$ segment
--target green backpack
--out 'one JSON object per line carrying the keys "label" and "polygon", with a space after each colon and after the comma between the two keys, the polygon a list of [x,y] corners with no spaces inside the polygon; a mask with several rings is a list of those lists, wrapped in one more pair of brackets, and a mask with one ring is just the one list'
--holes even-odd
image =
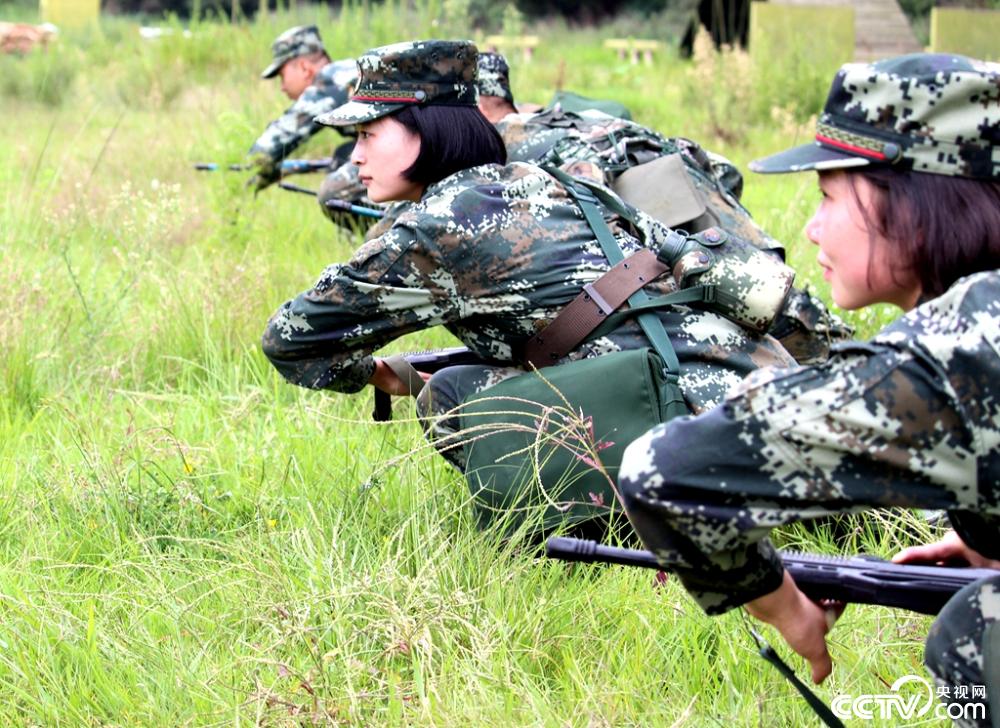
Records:
{"label": "green backpack", "polygon": [[[679,362],[660,319],[649,310],[636,317],[653,346],[623,351],[548,367],[514,377],[466,398],[459,413],[465,440],[466,476],[479,526],[497,525],[507,534],[522,528],[533,534],[598,519],[610,523],[614,515],[622,512],[616,492],[617,474],[626,446],[658,423],[689,412],[679,386]],[[624,264],[625,256],[604,221],[592,192],[563,173],[549,169],[574,194],[612,267]],[[640,288],[626,298],[631,306],[643,309],[698,300],[704,289],[687,290],[651,299]],[[573,348],[572,340],[587,337],[571,335],[563,350]],[[572,326],[563,326],[561,333],[567,333]],[[548,328],[537,336],[544,339]],[[619,300],[628,294],[623,288]]]}
{"label": "green backpack", "polygon": [[558,105],[565,111],[576,113],[581,113],[591,110],[595,110],[611,116],[627,120],[632,120],[632,116],[629,110],[622,104],[616,101],[603,99],[593,99],[572,92],[560,90],[556,92],[546,109],[550,109]]}

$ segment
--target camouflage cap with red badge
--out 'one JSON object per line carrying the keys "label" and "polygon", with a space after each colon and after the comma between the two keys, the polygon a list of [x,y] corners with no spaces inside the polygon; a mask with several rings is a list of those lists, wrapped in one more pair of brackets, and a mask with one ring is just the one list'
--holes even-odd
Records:
{"label": "camouflage cap with red badge", "polygon": [[318,123],[330,126],[348,126],[368,122],[393,113],[409,105],[438,105],[477,106],[477,47],[470,41],[427,40],[399,43],[370,50],[358,58],[359,80],[347,103],[314,119]]}
{"label": "camouflage cap with red badge", "polygon": [[817,123],[815,141],[750,163],[751,171],[769,173],[838,169],[871,165],[891,165],[902,170],[986,180],[1000,178],[1000,65],[951,54],[911,54],[865,64],[845,64],[835,76],[824,110]]}

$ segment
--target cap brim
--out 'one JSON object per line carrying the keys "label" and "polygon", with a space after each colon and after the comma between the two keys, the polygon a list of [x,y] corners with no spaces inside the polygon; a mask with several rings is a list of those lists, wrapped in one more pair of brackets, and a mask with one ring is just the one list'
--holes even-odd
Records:
{"label": "cap brim", "polygon": [[749,162],[750,171],[764,174],[797,172],[813,170],[817,171],[866,166],[872,164],[872,160],[826,147],[817,142],[813,142]]}
{"label": "cap brim", "polygon": [[344,126],[351,126],[372,121],[395,112],[405,107],[408,104],[394,103],[364,102],[350,101],[325,114],[317,116],[314,121],[322,125],[339,127]]}
{"label": "cap brim", "polygon": [[272,62],[261,74],[261,79],[269,79],[274,77],[277,75],[287,59],[286,60],[276,61]]}

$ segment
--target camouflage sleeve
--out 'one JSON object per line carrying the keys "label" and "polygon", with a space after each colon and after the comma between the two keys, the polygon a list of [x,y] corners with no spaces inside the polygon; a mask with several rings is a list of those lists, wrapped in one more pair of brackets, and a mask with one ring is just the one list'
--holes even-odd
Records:
{"label": "camouflage sleeve", "polygon": [[269,321],[263,336],[262,347],[266,356],[288,381],[304,387],[349,392],[359,391],[367,384],[374,370],[372,353],[387,343],[406,334],[458,318],[461,302],[435,284],[434,271],[440,269],[441,262],[435,248],[421,244],[422,236],[442,234],[431,219],[423,219],[420,231],[397,225],[381,236],[364,244],[347,263],[330,265],[323,273],[314,287],[282,305]]}
{"label": "camouflage sleeve", "polygon": [[276,120],[270,123],[248,152],[258,166],[259,188],[277,181],[280,176],[280,162],[313,135],[324,127],[313,122],[315,117],[346,103],[356,70],[353,61],[346,65],[340,60],[323,68],[314,81],[292,105]]}
{"label": "camouflage sleeve", "polygon": [[[912,350],[874,344],[854,344],[840,347],[833,358],[823,366],[755,372],[724,404],[700,416],[674,420],[650,431],[627,448],[619,479],[629,516],[642,539],[666,568],[675,571],[700,605],[709,613],[719,613],[772,591],[780,584],[782,568],[765,536],[773,528],[800,520],[875,507],[898,506],[985,513],[995,494],[977,494],[977,454],[983,439],[968,426],[968,412],[935,361]],[[1000,527],[1000,509],[993,508],[993,515],[974,515],[974,520]]]}
{"label": "camouflage sleeve", "polygon": [[828,308],[821,299],[809,292],[808,288],[792,288],[782,308],[768,332],[778,340],[799,364],[820,364],[829,357],[830,349],[833,344],[847,342],[854,336],[854,330]]}

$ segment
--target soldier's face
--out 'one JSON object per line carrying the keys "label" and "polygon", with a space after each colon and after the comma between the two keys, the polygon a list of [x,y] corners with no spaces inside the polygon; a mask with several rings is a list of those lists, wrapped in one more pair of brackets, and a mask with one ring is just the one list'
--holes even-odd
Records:
{"label": "soldier's face", "polygon": [[311,85],[314,76],[311,65],[306,62],[304,58],[293,58],[281,66],[279,73],[281,80],[281,90],[290,99],[294,101],[298,99],[309,85]]}
{"label": "soldier's face", "polygon": [[351,161],[359,167],[359,178],[367,189],[369,198],[376,202],[408,200],[418,201],[423,194],[423,186],[406,179],[402,173],[414,163],[420,151],[420,136],[391,117],[383,117],[372,122],[358,125],[358,138],[351,156]]}
{"label": "soldier's face", "polygon": [[856,176],[851,180],[845,172],[820,172],[819,184],[823,199],[805,228],[808,238],[819,247],[817,260],[823,271],[824,279],[830,282],[833,301],[842,309],[855,309],[879,302],[895,304],[907,310],[915,305],[920,293],[919,285],[893,261],[891,243],[869,227],[867,220],[874,216],[864,212],[873,210],[873,201],[876,191],[866,179]]}

